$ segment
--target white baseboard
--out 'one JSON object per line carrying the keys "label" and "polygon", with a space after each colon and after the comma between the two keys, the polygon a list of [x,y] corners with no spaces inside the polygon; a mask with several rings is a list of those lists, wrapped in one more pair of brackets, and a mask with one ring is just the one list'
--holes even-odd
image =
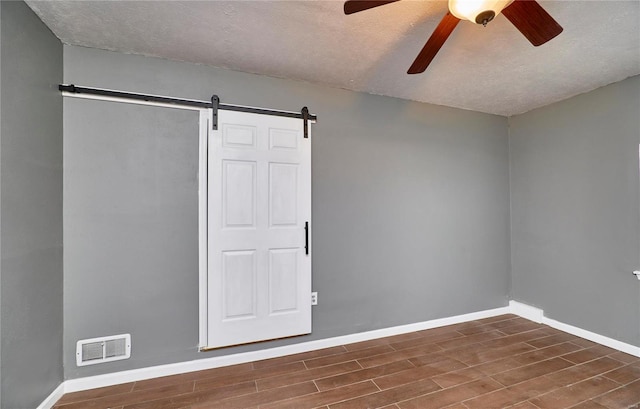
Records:
{"label": "white baseboard", "polygon": [[512,300],[509,303],[509,308],[511,313],[522,317],[537,323],[543,323],[544,317],[543,310]]}
{"label": "white baseboard", "polygon": [[640,347],[639,347],[620,341],[586,330],[545,317],[543,323],[561,331],[566,332],[579,337],[584,338],[599,344],[615,349],[634,356],[640,357]]}
{"label": "white baseboard", "polygon": [[411,324],[306,342],[256,351],[202,359],[190,361],[131,370],[69,380],[62,383],[37,409],[50,409],[57,400],[65,393],[73,392],[165,376],[221,367],[266,359],[364,341],[465,322],[506,314],[514,314],[525,318],[624,352],[636,356],[640,357],[640,348],[608,337],[550,319],[544,316],[543,310],[515,301],[510,301],[509,306]]}
{"label": "white baseboard", "polygon": [[51,409],[55,404],[63,395],[65,392],[65,386],[63,381],[39,406],[35,409]]}
{"label": "white baseboard", "polygon": [[509,302],[509,307],[512,313],[533,321],[544,324],[559,330],[591,341],[635,356],[640,357],[640,347],[639,347],[574,326],[545,317],[543,310],[513,300]]}
{"label": "white baseboard", "polygon": [[256,351],[209,358],[144,368],[69,380],[64,382],[65,393],[91,389],[147,379],[227,366],[299,353],[342,345],[428,329],[470,321],[509,313],[509,306],[499,308],[417,323],[376,330],[283,346]]}

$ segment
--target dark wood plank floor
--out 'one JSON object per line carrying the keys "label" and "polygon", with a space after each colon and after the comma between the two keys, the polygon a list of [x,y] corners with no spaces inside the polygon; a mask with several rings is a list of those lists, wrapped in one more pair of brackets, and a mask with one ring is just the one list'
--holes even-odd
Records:
{"label": "dark wood plank floor", "polygon": [[86,409],[91,408],[144,409],[254,408],[265,409],[310,408],[335,409],[366,408],[409,409],[416,408],[483,409],[512,407],[516,409],[589,409],[640,408],[640,358],[635,357],[512,315],[504,315],[471,322],[262,361],[136,382],[64,395],[56,405],[55,409]]}

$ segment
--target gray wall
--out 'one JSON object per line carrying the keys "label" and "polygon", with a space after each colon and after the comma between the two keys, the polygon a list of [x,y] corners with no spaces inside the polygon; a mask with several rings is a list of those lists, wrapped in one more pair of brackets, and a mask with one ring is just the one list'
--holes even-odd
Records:
{"label": "gray wall", "polygon": [[[1,310],[2,305],[1,288],[2,278],[2,274],[1,261],[0,264],[0,408],[2,405],[2,369],[1,371],[2,365],[2,315]],[[1,50],[2,46],[2,7],[0,7],[0,96],[2,95],[2,83],[1,79],[2,67],[2,54]],[[2,134],[2,128],[0,125],[0,156],[1,158],[2,146],[1,148]],[[1,188],[1,179],[2,175],[1,166],[0,167],[0,204],[2,199]],[[0,124],[3,116],[1,114],[2,110],[2,98],[0,97]],[[0,261],[1,259],[1,250],[2,246],[1,237],[0,233]],[[1,212],[0,212],[0,231],[2,227]]]}
{"label": "gray wall", "polygon": [[67,98],[64,102],[65,118],[65,269],[66,273],[65,318],[66,323],[65,344],[67,372],[82,374],[76,367],[74,348],[77,339],[125,333],[131,333],[133,342],[133,358],[124,365],[113,363],[112,367],[132,365],[150,366],[162,362],[193,359],[197,342],[198,298],[198,112]]}
{"label": "gray wall", "polygon": [[0,406],[4,409],[33,409],[57,387],[63,379],[62,358],[63,305],[62,238],[62,99],[56,87],[62,77],[62,44],[24,3],[1,1],[0,5],[1,15],[1,53],[0,164],[0,217],[1,262],[0,299],[2,399]]}
{"label": "gray wall", "polygon": [[638,150],[640,139],[640,76],[626,80],[510,119],[511,196],[512,204],[512,298],[542,308],[548,317],[636,345],[640,345],[640,285],[630,272],[640,268]]}
{"label": "gray wall", "polygon": [[[189,113],[92,101],[65,100],[64,119],[65,334],[64,349],[65,377],[70,378],[264,348],[461,314],[506,305],[509,268],[509,207],[507,119],[501,117],[364,94],[178,62],[65,46],[65,83],[208,100],[216,92],[224,102],[296,111],[306,104],[320,119],[313,127],[313,289],[319,292],[320,304],[313,311],[313,334],[305,337],[203,353],[197,353],[197,116]],[[130,360],[80,368],[74,362],[74,345],[78,339],[131,331],[134,352]]]}

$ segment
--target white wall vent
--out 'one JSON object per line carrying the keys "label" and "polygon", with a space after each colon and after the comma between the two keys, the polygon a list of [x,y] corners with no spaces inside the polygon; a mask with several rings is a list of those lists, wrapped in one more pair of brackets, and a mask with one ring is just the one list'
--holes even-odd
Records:
{"label": "white wall vent", "polygon": [[76,360],[77,366],[84,366],[126,359],[130,358],[131,352],[131,337],[129,333],[119,335],[81,340],[77,342],[76,349]]}

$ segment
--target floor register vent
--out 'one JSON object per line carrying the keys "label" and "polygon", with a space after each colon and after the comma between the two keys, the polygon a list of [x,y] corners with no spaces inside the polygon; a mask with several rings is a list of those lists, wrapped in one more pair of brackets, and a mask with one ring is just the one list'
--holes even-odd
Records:
{"label": "floor register vent", "polygon": [[84,366],[126,359],[130,358],[131,352],[131,337],[129,333],[119,335],[81,340],[77,342],[76,349],[76,362],[78,366]]}

